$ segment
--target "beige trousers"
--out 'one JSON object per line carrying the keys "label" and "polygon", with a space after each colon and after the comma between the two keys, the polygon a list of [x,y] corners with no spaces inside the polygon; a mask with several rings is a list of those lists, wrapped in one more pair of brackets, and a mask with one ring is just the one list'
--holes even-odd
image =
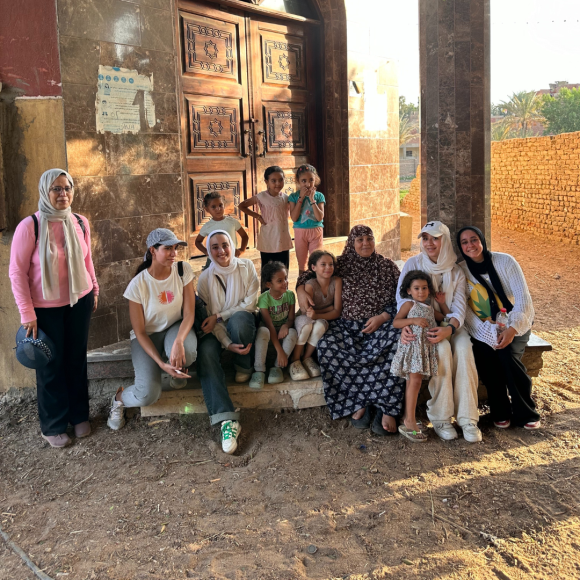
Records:
{"label": "beige trousers", "polygon": [[479,422],[477,389],[478,385],[478,377],[469,333],[462,327],[448,340],[444,340],[438,344],[438,366],[439,374],[430,378],[429,389],[432,398],[427,402],[427,415],[431,421],[450,421],[452,417],[456,416],[457,424],[461,426],[471,421]]}

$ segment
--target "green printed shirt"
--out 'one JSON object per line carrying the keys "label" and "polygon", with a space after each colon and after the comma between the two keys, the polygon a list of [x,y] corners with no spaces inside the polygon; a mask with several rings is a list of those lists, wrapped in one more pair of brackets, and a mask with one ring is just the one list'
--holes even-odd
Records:
{"label": "green printed shirt", "polygon": [[287,322],[291,305],[295,305],[295,295],[291,290],[287,290],[278,301],[272,297],[269,291],[267,291],[260,295],[258,302],[258,308],[263,309],[268,309],[271,318],[275,328],[279,328]]}

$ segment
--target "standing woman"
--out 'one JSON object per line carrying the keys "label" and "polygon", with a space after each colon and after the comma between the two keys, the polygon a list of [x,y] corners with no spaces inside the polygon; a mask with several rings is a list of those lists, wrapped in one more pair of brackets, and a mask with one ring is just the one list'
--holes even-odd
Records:
{"label": "standing woman", "polygon": [[87,348],[90,317],[97,307],[99,289],[92,260],[89,222],[86,218],[72,213],[71,206],[74,196],[73,178],[63,169],[51,169],[42,174],[39,183],[39,211],[21,221],[15,231],[12,245],[9,273],[13,292],[27,335],[36,339],[39,327],[53,340],[56,350],[47,366],[36,371],[38,407],[42,436],[53,447],[62,448],[72,444],[66,430],[69,423],[73,425],[76,438],[90,435],[87,369]]}
{"label": "standing woman", "polygon": [[[530,336],[535,313],[525,278],[520,266],[511,255],[488,251],[483,233],[473,225],[460,229],[457,235],[457,243],[465,260],[460,265],[466,274],[468,289],[468,306],[465,319],[465,326],[472,338],[474,357],[479,376],[487,389],[491,415],[496,427],[507,429],[513,421],[516,426],[537,430],[540,426],[540,417],[531,398],[532,382],[521,360]],[[498,334],[494,321],[501,307],[507,309],[509,322],[506,331]]]}
{"label": "standing woman", "polygon": [[[353,426],[360,428],[371,428],[374,433],[384,435],[397,432],[396,417],[400,415],[405,388],[404,379],[390,375],[391,362],[397,349],[397,342],[401,332],[391,326],[396,310],[395,292],[400,271],[394,263],[376,252],[373,232],[368,226],[360,225],[352,228],[342,255],[338,257],[335,275],[342,277],[342,318],[331,321],[328,329],[318,342],[317,349],[322,374],[325,398],[333,420],[350,415]],[[304,289],[305,281],[315,276],[314,272],[308,272],[299,278],[297,292],[302,311],[306,311],[309,301]]]}

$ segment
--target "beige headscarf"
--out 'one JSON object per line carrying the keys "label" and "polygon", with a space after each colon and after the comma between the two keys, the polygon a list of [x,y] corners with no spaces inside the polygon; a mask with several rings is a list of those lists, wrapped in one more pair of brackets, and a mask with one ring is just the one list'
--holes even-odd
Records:
{"label": "beige headscarf", "polygon": [[40,214],[39,227],[38,247],[42,278],[43,299],[48,300],[56,300],[60,298],[58,259],[58,249],[52,229],[48,226],[48,222],[63,222],[65,253],[67,262],[70,305],[76,304],[81,293],[89,288],[83,252],[77,233],[74,220],[70,206],[65,210],[58,210],[50,203],[49,190],[54,181],[61,175],[65,175],[72,187],[74,185],[72,177],[64,170],[56,168],[43,173],[39,182],[39,202],[38,206]]}
{"label": "beige headscarf", "polygon": [[[436,263],[432,262],[423,246],[423,240],[420,241],[421,260],[419,268],[432,276],[435,292],[440,291],[438,275],[443,275],[442,288],[445,293],[446,300],[446,304],[450,309],[452,303],[454,291],[454,287],[452,275],[452,271],[456,263],[457,257],[453,249],[449,229],[445,224],[440,224],[440,227],[443,232],[441,236],[442,241],[439,255]],[[437,309],[439,305],[434,305]]]}

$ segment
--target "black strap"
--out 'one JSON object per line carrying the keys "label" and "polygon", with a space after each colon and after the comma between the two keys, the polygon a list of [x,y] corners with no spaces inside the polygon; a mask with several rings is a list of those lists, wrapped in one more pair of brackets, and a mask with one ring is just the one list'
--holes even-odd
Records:
{"label": "black strap", "polygon": [[227,289],[225,284],[221,278],[221,277],[216,274],[215,275],[215,276],[218,281],[223,289],[225,294],[227,295]]}
{"label": "black strap", "polygon": [[[35,245],[38,241],[38,234],[39,228],[38,219],[35,214],[32,214],[32,218],[34,223],[35,241]],[[73,214],[76,218],[83,233],[84,238],[86,243],[86,229],[83,221],[81,217],[77,214],[73,213]]]}
{"label": "black strap", "polygon": [[177,263],[178,273],[181,278],[183,278],[184,271],[183,267],[183,263],[184,262],[180,261]]}

